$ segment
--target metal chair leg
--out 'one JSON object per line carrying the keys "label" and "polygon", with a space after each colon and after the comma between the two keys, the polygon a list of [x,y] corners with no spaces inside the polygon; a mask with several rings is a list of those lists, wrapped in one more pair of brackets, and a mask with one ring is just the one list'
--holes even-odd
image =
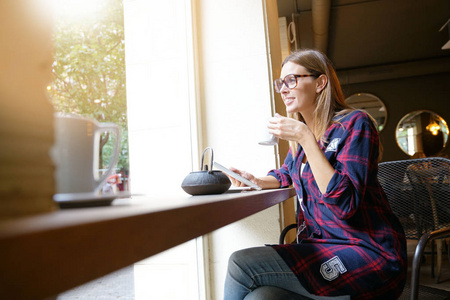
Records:
{"label": "metal chair leg", "polygon": [[418,243],[415,251],[412,264],[411,283],[411,300],[418,300],[419,281],[420,267],[421,261],[427,242],[431,240],[432,241],[444,238],[449,236],[450,232],[450,226],[445,228],[428,233],[423,234]]}
{"label": "metal chair leg", "polygon": [[431,278],[435,278],[435,270],[434,266],[435,261],[434,257],[435,249],[435,245],[433,240],[431,243]]}
{"label": "metal chair leg", "polygon": [[441,239],[437,240],[436,241],[436,248],[437,253],[436,268],[436,272],[435,283],[439,283],[440,279],[442,263],[442,258],[443,244],[443,240]]}
{"label": "metal chair leg", "polygon": [[417,300],[418,298],[419,279],[420,267],[421,261],[425,247],[430,237],[430,233],[425,233],[427,234],[422,235],[416,247],[415,253],[413,259],[412,267],[411,280],[411,300]]}

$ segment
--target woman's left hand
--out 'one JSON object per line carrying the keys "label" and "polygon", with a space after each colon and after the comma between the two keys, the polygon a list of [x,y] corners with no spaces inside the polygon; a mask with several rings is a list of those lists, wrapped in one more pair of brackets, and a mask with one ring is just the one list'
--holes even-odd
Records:
{"label": "woman's left hand", "polygon": [[303,122],[290,118],[284,117],[276,113],[276,116],[269,119],[268,129],[270,133],[279,138],[285,140],[298,142],[300,144],[308,138],[312,138],[315,140],[312,132],[307,125]]}
{"label": "woman's left hand", "polygon": [[276,117],[270,119],[268,127],[269,128],[269,132],[281,139],[298,142],[302,147],[315,179],[321,193],[325,194],[330,181],[335,172],[334,168],[331,165],[320,148],[310,128],[303,122],[294,119],[281,116],[277,114]]}

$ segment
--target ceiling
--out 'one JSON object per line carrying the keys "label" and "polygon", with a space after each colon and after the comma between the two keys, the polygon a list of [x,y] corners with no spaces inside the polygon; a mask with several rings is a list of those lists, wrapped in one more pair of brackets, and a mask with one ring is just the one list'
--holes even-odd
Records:
{"label": "ceiling", "polygon": [[[329,20],[328,28],[326,52],[337,70],[350,70],[360,68],[370,68],[396,64],[407,64],[431,61],[439,61],[440,68],[445,67],[446,71],[450,71],[450,49],[444,50],[440,48],[449,40],[449,30],[447,25],[443,30],[439,31],[450,18],[450,0],[331,0],[331,6],[328,10],[329,17],[324,13],[322,18]],[[297,48],[314,48],[313,21],[312,2],[317,0],[278,0],[279,17],[286,17],[288,24],[294,19],[296,24]]]}

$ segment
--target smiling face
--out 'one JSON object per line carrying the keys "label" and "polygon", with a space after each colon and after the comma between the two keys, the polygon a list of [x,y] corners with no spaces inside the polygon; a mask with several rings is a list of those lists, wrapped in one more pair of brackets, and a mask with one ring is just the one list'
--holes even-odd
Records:
{"label": "smiling face", "polygon": [[[318,91],[318,79],[314,77],[302,77],[297,79],[297,84],[295,88],[291,89],[287,88],[284,83],[280,91],[288,113],[293,113],[298,112],[303,115],[310,114],[311,116],[316,106],[315,100]],[[307,69],[300,65],[292,62],[287,62],[282,69],[280,78],[284,79],[288,74],[303,75],[311,74]]]}

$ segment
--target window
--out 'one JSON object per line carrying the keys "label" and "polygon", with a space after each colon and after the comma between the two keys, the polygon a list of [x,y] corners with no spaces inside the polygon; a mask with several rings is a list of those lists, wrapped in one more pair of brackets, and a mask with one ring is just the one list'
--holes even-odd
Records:
{"label": "window", "polygon": [[[54,41],[53,81],[47,88],[49,97],[57,112],[72,113],[93,118],[100,122],[112,122],[118,124],[121,128],[121,148],[115,176],[108,180],[107,185],[117,190],[128,190],[128,175],[129,171],[126,93],[125,58],[125,48],[123,6],[122,0],[54,0],[53,5],[56,18],[55,22]],[[99,167],[100,171],[106,169],[111,157],[112,139],[106,132],[100,139],[100,146]]]}

